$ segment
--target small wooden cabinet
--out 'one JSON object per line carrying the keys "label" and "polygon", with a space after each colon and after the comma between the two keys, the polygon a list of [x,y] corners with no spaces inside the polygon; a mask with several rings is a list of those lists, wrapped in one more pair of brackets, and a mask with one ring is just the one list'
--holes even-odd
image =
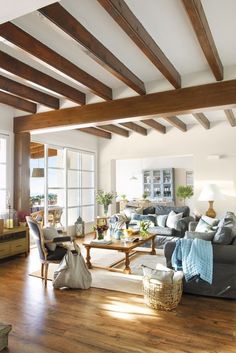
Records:
{"label": "small wooden cabinet", "polygon": [[0,236],[0,259],[23,253],[26,255],[29,253],[29,231],[27,227],[16,227],[12,229],[4,229],[4,231]]}

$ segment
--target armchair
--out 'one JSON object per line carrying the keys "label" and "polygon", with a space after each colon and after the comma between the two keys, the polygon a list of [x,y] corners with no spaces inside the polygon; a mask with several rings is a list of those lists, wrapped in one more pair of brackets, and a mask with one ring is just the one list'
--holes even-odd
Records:
{"label": "armchair", "polygon": [[41,276],[44,281],[45,288],[47,286],[48,268],[50,263],[60,263],[60,262],[66,253],[67,249],[57,245],[54,251],[49,250],[46,246],[47,243],[54,243],[58,244],[64,242],[71,241],[71,237],[67,236],[61,237],[62,236],[56,237],[52,240],[45,240],[44,237],[43,232],[41,228],[37,222],[30,217],[27,215],[26,219],[30,232],[34,239],[38,250],[41,264]]}

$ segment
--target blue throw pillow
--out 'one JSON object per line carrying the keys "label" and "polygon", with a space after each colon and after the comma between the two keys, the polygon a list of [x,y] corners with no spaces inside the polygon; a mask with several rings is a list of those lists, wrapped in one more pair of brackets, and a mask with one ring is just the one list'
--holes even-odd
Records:
{"label": "blue throw pillow", "polygon": [[131,221],[145,221],[143,220],[151,221],[155,226],[156,224],[156,216],[154,215],[142,215],[135,213],[134,212],[131,216]]}

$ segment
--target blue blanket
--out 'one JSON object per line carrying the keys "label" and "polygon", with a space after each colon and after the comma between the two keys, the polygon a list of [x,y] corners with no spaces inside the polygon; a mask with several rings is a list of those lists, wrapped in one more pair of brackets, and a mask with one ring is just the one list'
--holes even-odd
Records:
{"label": "blue blanket", "polygon": [[185,276],[186,282],[196,277],[200,278],[212,285],[213,269],[213,253],[212,246],[211,242],[199,239],[181,239],[176,242],[176,246],[171,258],[173,268],[176,270],[183,270]]}

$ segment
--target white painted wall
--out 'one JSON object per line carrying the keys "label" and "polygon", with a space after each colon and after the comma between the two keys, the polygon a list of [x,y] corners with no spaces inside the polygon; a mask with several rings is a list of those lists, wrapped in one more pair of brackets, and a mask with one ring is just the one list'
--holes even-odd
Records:
{"label": "white painted wall", "polygon": [[[153,130],[150,131],[147,137],[134,133],[128,139],[117,136],[114,136],[111,141],[99,140],[99,187],[108,191],[115,190],[114,178],[111,178],[112,173],[114,176],[114,160],[121,159],[129,159],[153,157],[176,156],[183,156],[187,154],[193,156],[194,184],[194,205],[192,210],[197,209],[202,213],[206,211],[207,207],[207,203],[198,201],[199,194],[203,185],[209,182],[217,184],[225,196],[225,200],[220,202],[215,202],[215,206],[218,216],[222,216],[228,209],[236,212],[236,128],[231,128],[227,122],[219,122],[212,124],[211,130],[205,130],[199,125],[188,126],[188,132],[184,133],[172,127],[166,135],[159,134]],[[206,156],[215,154],[223,156],[218,160],[209,160]]]}

